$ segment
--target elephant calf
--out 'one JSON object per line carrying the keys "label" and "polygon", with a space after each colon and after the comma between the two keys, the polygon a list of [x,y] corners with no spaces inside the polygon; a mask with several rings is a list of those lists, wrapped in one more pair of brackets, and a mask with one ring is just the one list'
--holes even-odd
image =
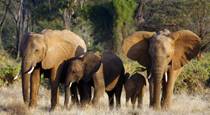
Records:
{"label": "elephant calf", "polygon": [[146,83],[146,78],[142,75],[138,73],[136,73],[130,76],[129,73],[126,73],[126,76],[127,78],[125,82],[124,89],[125,87],[126,99],[126,107],[130,98],[131,98],[131,102],[134,109],[135,107],[136,98],[138,97],[138,107],[141,108],[143,103],[144,89],[145,91]]}
{"label": "elephant calf", "polygon": [[86,95],[87,93],[91,94],[91,92],[90,87],[93,86],[94,88],[94,94],[93,99],[92,101],[94,105],[98,103],[100,98],[104,93],[106,91],[109,97],[109,104],[111,108],[114,104],[114,94],[116,97],[116,105],[120,107],[120,101],[122,89],[124,82],[125,78],[124,77],[124,67],[122,62],[120,58],[113,53],[111,52],[105,52],[100,55],[92,52],[87,52],[84,56],[76,58],[72,60],[70,60],[67,71],[67,76],[65,82],[66,87],[65,88],[65,94],[66,92],[65,99],[65,105],[69,104],[68,103],[69,91],[68,86],[72,85],[71,84],[71,83],[76,82],[80,83],[82,80],[84,85],[85,82],[87,86],[82,88],[84,89],[80,91],[80,95],[82,98],[84,93]]}

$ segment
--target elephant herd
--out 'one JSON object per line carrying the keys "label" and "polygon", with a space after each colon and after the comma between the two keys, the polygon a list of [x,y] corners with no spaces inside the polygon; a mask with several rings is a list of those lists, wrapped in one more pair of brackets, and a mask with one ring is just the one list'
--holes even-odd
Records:
{"label": "elephant herd", "polygon": [[98,104],[105,91],[108,95],[108,100],[111,110],[114,106],[114,95],[116,100],[116,107],[120,107],[121,103],[121,94],[124,85],[126,96],[126,106],[130,97],[134,108],[136,100],[138,98],[138,107],[142,107],[143,97],[146,84],[147,84],[147,78],[149,82],[150,106],[156,110],[164,109],[169,109],[171,105],[174,86],[176,80],[184,65],[193,58],[198,56],[200,52],[200,38],[192,32],[188,30],[182,30],[174,32],[165,29],[156,33],[156,32],[141,31],[135,32],[123,40],[122,49],[123,54],[130,59],[137,62],[146,68],[147,76],[144,76],[138,73],[135,73],[131,75],[126,71],[123,65],[123,61],[117,55],[110,51],[106,51],[102,53],[87,51],[86,45],[83,39],[74,33],[68,30],[54,30],[46,29],[39,33],[27,32],[22,40],[20,49],[22,62],[21,67],[22,91],[24,103],[28,105],[30,108],[37,106],[38,96],[41,74],[44,74],[44,77],[49,78],[51,89],[51,110],[54,110],[57,106],[59,102],[59,84],[63,85],[65,89],[65,97],[64,106],[68,109],[69,102],[69,98],[71,95],[71,103],[83,105],[90,104],[94,106]]}

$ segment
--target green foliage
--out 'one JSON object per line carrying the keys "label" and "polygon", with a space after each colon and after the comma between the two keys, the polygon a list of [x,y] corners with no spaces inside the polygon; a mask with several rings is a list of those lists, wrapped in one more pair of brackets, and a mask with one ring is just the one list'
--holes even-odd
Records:
{"label": "green foliage", "polygon": [[35,31],[39,32],[44,29],[46,28],[55,29],[62,29],[63,27],[63,21],[62,17],[63,15],[64,9],[69,7],[70,3],[69,0],[58,0],[55,2],[43,1],[38,4],[37,3],[35,7],[32,6],[32,11],[31,9],[33,16],[32,14],[32,19],[35,24]]}
{"label": "green foliage", "polygon": [[136,11],[137,5],[136,0],[112,0],[115,13],[115,15],[114,20],[115,18],[114,27],[113,29],[115,41],[114,42],[115,47],[115,51],[120,52],[120,49],[119,49],[122,42],[123,38],[127,36],[131,31],[135,30],[134,22],[135,9]]}
{"label": "green foliage", "polygon": [[182,25],[182,27],[186,25],[188,20],[187,19],[185,15],[186,15],[183,8],[187,8],[183,6],[185,5],[185,0],[173,0],[175,1],[169,0],[160,0],[156,1],[151,2],[146,3],[145,7],[144,8],[145,22],[143,23],[143,27],[140,29],[146,29],[148,30],[157,31],[161,29],[168,28],[173,29],[177,29],[176,27],[180,25]]}
{"label": "green foliage", "polygon": [[185,67],[184,65],[184,69],[181,74],[178,78],[175,85],[175,92],[178,93],[186,92],[191,94],[198,93],[204,93],[207,86],[210,86],[210,82],[208,81],[210,78],[210,53],[208,53],[203,56],[205,57],[200,60],[193,60],[188,64]]}
{"label": "green foliage", "polygon": [[20,65],[8,56],[8,54],[3,51],[0,51],[0,86],[4,85],[5,84],[7,85],[13,82],[13,79],[17,74],[20,69]]}

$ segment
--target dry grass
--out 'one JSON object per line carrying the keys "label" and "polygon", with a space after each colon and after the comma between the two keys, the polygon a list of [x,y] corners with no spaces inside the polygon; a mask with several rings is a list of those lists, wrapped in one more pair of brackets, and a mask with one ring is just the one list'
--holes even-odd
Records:
{"label": "dry grass", "polygon": [[175,95],[173,101],[174,102],[171,110],[167,112],[160,112],[152,111],[154,110],[148,108],[148,94],[145,95],[144,109],[137,109],[133,110],[130,103],[129,107],[125,107],[125,97],[124,93],[123,93],[121,101],[122,101],[122,105],[121,109],[116,110],[118,109],[109,110],[106,93],[100,103],[100,105],[94,108],[89,106],[84,108],[81,108],[74,106],[69,110],[63,109],[63,96],[64,95],[60,96],[60,105],[58,109],[53,112],[49,112],[50,102],[50,92],[46,89],[42,87],[41,86],[40,92],[38,106],[36,109],[30,110],[23,104],[20,81],[17,83],[8,87],[1,87],[0,90],[0,115],[15,115],[13,114],[20,115],[28,114],[37,115],[44,115],[48,114],[57,115],[57,114],[62,115],[68,114],[69,115],[76,115],[74,114],[83,115],[89,114],[92,115],[99,115],[97,114],[103,115],[107,114],[112,115],[118,114],[125,115],[139,115],[143,114],[152,115],[157,114],[157,115],[161,114],[165,115],[172,114],[178,115],[195,114],[204,114],[209,115],[210,113],[210,94],[202,95],[195,95],[195,96],[183,94],[181,95]]}

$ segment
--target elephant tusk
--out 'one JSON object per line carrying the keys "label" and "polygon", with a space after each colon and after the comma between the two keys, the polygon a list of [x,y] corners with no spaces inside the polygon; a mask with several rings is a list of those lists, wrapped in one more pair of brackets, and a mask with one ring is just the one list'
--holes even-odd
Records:
{"label": "elephant tusk", "polygon": [[35,67],[33,67],[30,69],[31,70],[26,73],[31,74],[33,71]]}
{"label": "elephant tusk", "polygon": [[151,74],[149,74],[148,79],[150,79],[151,78]]}
{"label": "elephant tusk", "polygon": [[15,80],[20,76],[21,72],[19,72],[14,78],[13,80]]}
{"label": "elephant tusk", "polygon": [[166,71],[165,73],[165,80],[167,83],[168,80],[168,76]]}
{"label": "elephant tusk", "polygon": [[83,58],[84,56],[84,54],[83,54],[79,56],[79,58]]}
{"label": "elephant tusk", "polygon": [[72,86],[72,82],[69,84],[69,88]]}

